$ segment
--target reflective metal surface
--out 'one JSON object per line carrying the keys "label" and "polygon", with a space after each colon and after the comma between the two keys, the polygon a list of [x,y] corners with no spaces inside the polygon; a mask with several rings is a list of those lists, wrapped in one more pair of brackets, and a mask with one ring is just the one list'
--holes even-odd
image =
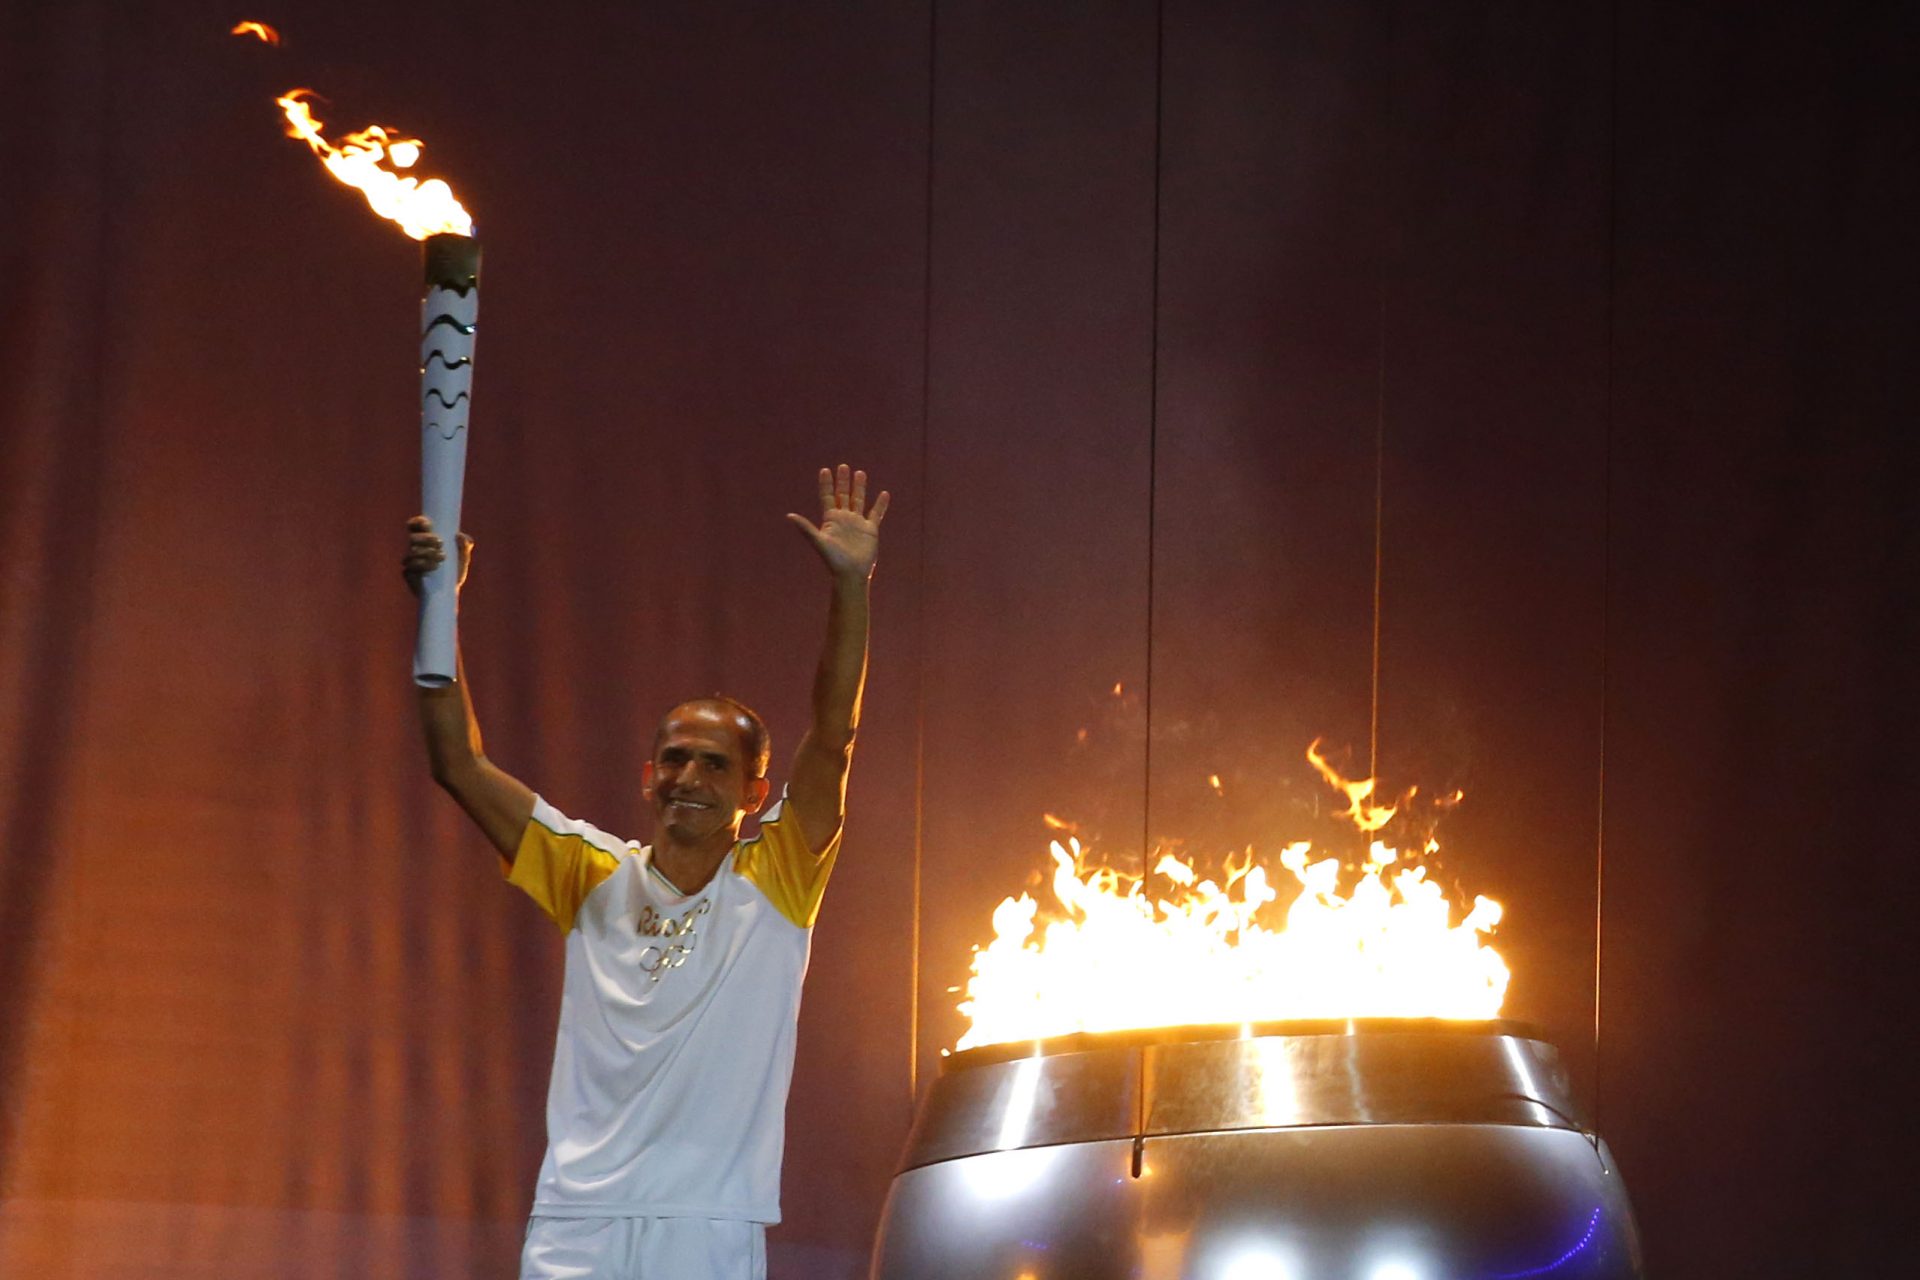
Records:
{"label": "reflective metal surface", "polygon": [[1145,1130],[1152,1135],[1259,1127],[1360,1123],[1488,1123],[1579,1127],[1557,1052],[1546,1043],[1502,1035],[1442,1035],[1385,1032],[1361,1035],[1282,1036],[1154,1047],[1145,1051],[1144,1074],[1151,1090]]}
{"label": "reflective metal surface", "polygon": [[1604,1143],[1583,1129],[1556,1052],[1523,1026],[1384,1022],[1210,1029],[1086,1039],[955,1055],[926,1099],[888,1200],[870,1274],[877,1280],[1516,1280],[1525,1277],[1631,1280],[1642,1275],[1629,1203]]}
{"label": "reflective metal surface", "polygon": [[1247,1028],[1186,1028],[971,1051],[949,1059],[919,1114],[902,1164],[910,1168],[967,1154],[1144,1134],[1161,1135],[1250,1128],[1359,1123],[1485,1123],[1580,1128],[1582,1123],[1557,1051],[1521,1024],[1375,1020],[1364,1023],[1286,1023]]}
{"label": "reflective metal surface", "polygon": [[910,1170],[895,1179],[871,1273],[882,1280],[1436,1280],[1512,1280],[1533,1276],[1599,1280],[1639,1276],[1631,1217],[1618,1176],[1605,1172],[1604,1153],[1573,1131],[1517,1126],[1379,1125],[1236,1132],[1148,1139],[1142,1177],[1130,1176],[1132,1142],[1126,1139],[989,1153]]}
{"label": "reflective metal surface", "polygon": [[904,1163],[909,1167],[976,1153],[1131,1135],[1137,1122],[1141,1066],[1138,1051],[1116,1049],[1022,1058],[973,1066],[951,1060],[932,1088],[915,1122]]}

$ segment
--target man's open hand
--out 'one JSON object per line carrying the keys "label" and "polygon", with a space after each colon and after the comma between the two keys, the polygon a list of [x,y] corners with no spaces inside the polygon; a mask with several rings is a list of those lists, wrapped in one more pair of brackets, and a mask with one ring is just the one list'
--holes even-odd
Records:
{"label": "man's open hand", "polygon": [[866,504],[866,473],[841,464],[836,470],[823,468],[819,473],[819,491],[823,514],[818,527],[799,514],[789,513],[788,518],[801,529],[835,575],[864,579],[872,574],[877,555],[879,526],[888,507],[890,495],[882,490],[868,511]]}
{"label": "man's open hand", "polygon": [[[416,596],[420,595],[422,578],[445,561],[444,541],[434,532],[430,519],[419,514],[408,521],[408,543],[402,566],[403,577],[410,591]],[[457,537],[459,548],[459,563],[456,590],[463,586],[470,568],[471,551],[475,541],[461,532]]]}

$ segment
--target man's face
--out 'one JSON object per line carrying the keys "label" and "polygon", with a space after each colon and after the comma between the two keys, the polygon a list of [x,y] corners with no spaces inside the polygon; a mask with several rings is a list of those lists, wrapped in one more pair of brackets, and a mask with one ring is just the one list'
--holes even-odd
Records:
{"label": "man's face", "polygon": [[698,844],[724,832],[731,841],[743,817],[759,808],[769,788],[765,779],[751,778],[746,768],[742,734],[732,717],[713,705],[692,704],[674,708],[666,718],[651,761],[643,769],[643,790],[660,830],[680,844]]}

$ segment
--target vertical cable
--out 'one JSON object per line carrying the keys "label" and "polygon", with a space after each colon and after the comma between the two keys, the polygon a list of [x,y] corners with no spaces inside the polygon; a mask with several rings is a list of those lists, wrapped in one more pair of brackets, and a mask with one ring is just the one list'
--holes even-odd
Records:
{"label": "vertical cable", "polygon": [[1374,532],[1372,594],[1372,614],[1368,777],[1379,777],[1379,734],[1383,583],[1384,438],[1386,409],[1386,254],[1382,251],[1378,284],[1377,355],[1375,443]]}
{"label": "vertical cable", "polygon": [[1593,1011],[1593,1124],[1600,1127],[1602,1064],[1601,1052],[1602,1010],[1605,807],[1612,576],[1613,445],[1615,410],[1615,315],[1619,105],[1619,2],[1609,4],[1607,185],[1605,240],[1604,340],[1602,483],[1602,552],[1599,753],[1596,784],[1596,813]]}
{"label": "vertical cable", "polygon": [[1374,439],[1373,558],[1372,567],[1368,777],[1379,777],[1380,680],[1382,651],[1384,540],[1384,451],[1387,389],[1387,300],[1391,261],[1394,247],[1392,203],[1392,147],[1394,116],[1393,80],[1394,32],[1389,21],[1384,48],[1385,63],[1377,154],[1380,217],[1378,254],[1376,264],[1376,373]]}
{"label": "vertical cable", "polygon": [[1155,561],[1157,494],[1157,446],[1160,309],[1160,260],[1163,116],[1164,0],[1156,0],[1155,12],[1153,185],[1151,254],[1149,376],[1149,409],[1145,639],[1145,671],[1143,683],[1143,708],[1146,728],[1143,764],[1141,875],[1148,874],[1151,858],[1151,809],[1153,722],[1152,698],[1155,608]]}
{"label": "vertical cable", "polygon": [[923,303],[920,475],[918,526],[920,572],[917,596],[914,767],[913,845],[911,888],[909,1036],[908,1051],[908,1122],[917,1104],[922,918],[926,698],[927,593],[930,428],[935,167],[935,149],[938,0],[929,0],[926,149],[926,172],[924,198]]}

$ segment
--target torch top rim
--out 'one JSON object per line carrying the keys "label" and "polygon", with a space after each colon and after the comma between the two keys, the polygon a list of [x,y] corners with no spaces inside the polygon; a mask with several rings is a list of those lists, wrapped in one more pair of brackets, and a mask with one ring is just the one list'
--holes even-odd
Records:
{"label": "torch top rim", "polygon": [[480,243],[476,237],[452,232],[431,234],[422,241],[425,282],[428,286],[450,288],[463,293],[477,285],[480,272],[481,258]]}

